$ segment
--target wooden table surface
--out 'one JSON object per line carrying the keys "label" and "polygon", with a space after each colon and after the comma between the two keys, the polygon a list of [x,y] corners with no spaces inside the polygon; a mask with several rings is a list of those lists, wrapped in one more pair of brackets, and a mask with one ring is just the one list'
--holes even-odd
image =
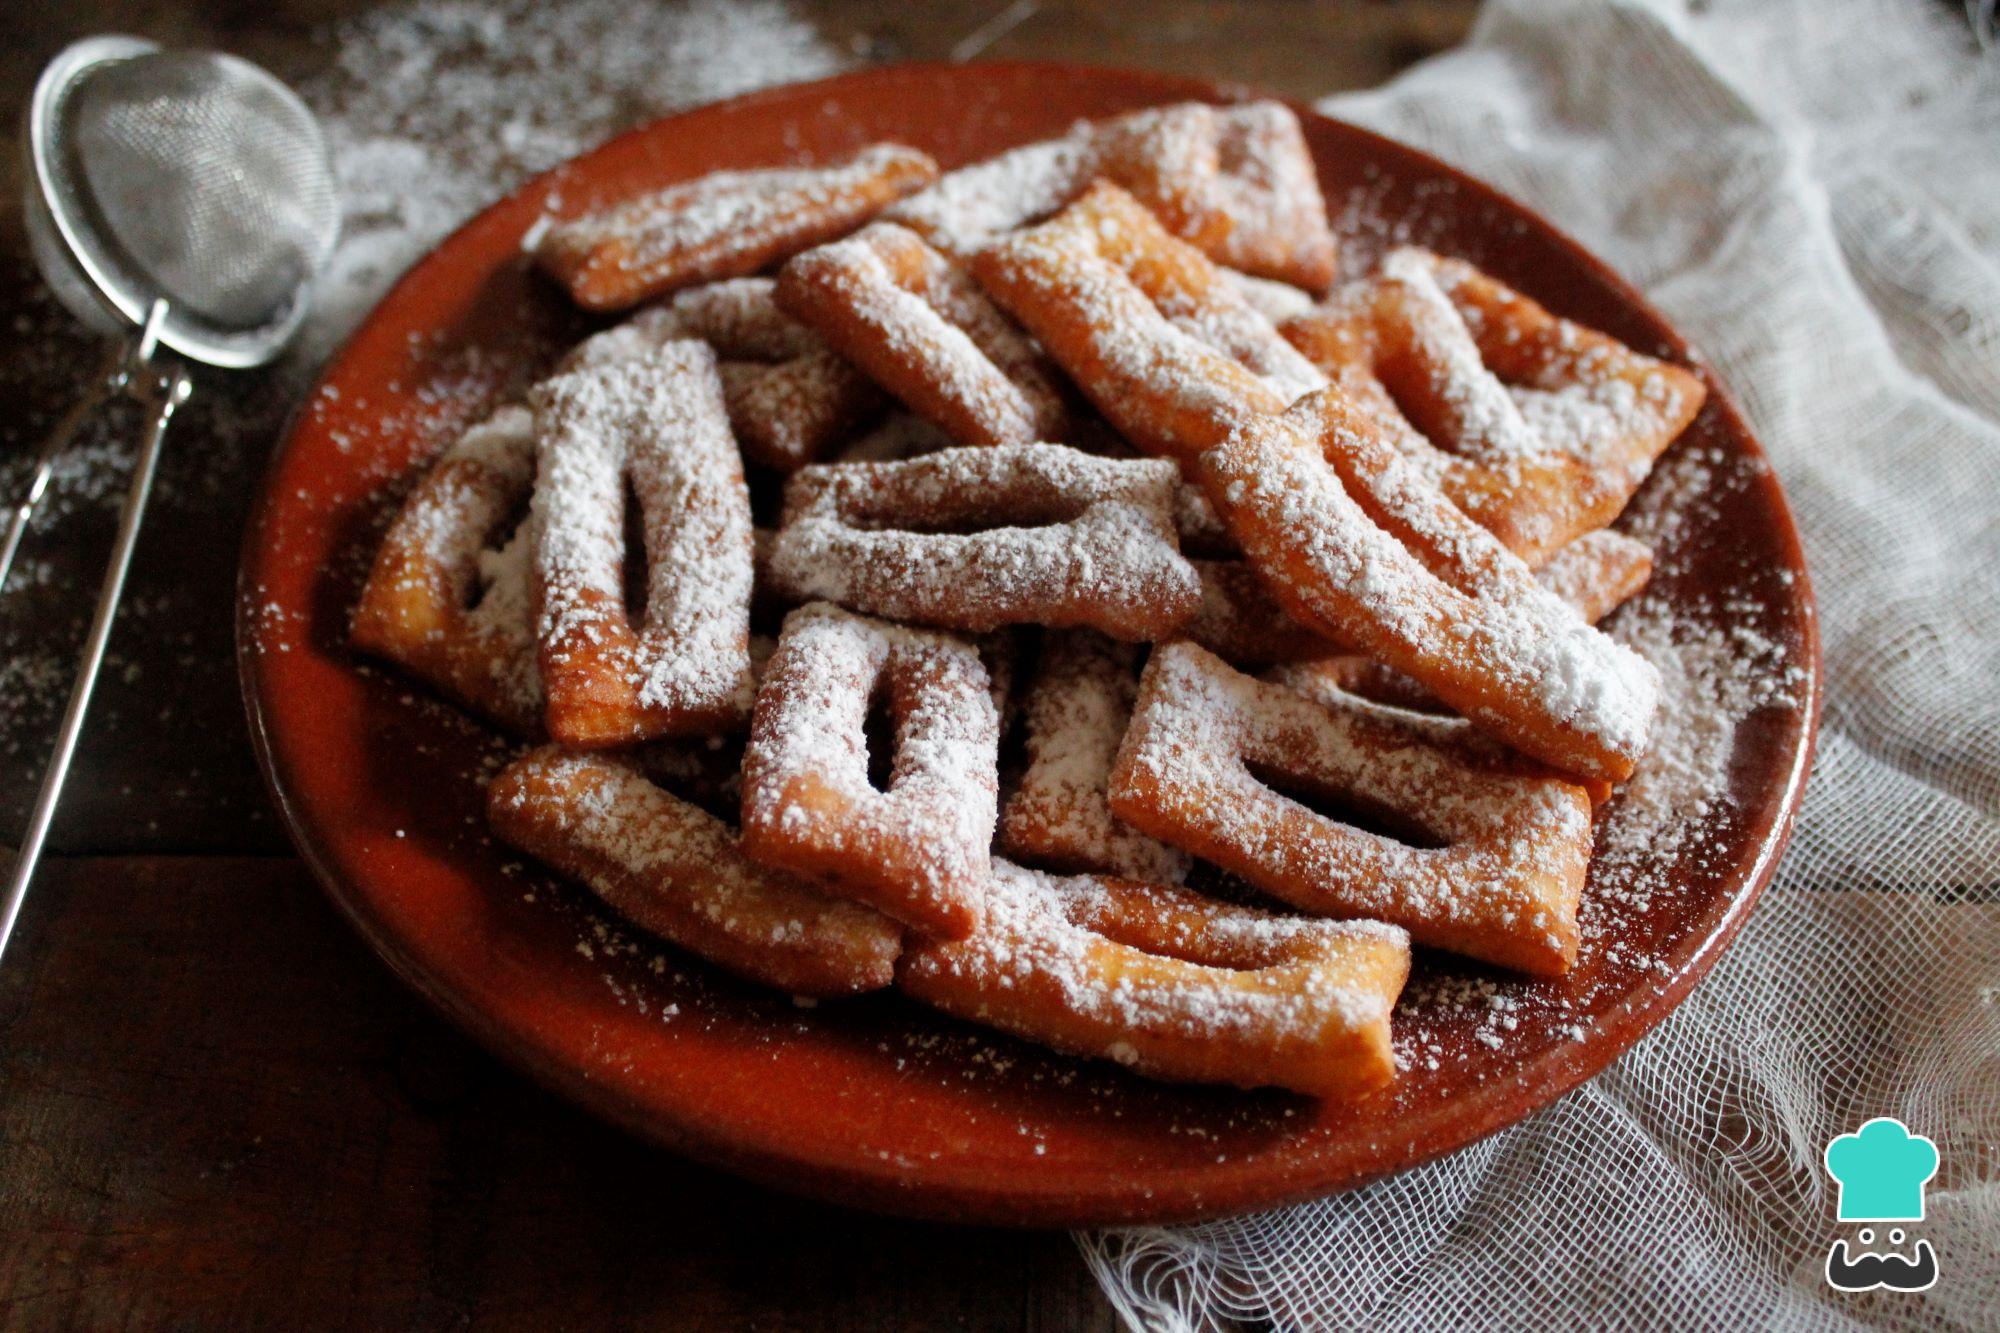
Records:
{"label": "wooden table surface", "polygon": [[[403,990],[326,904],[275,825],[246,738],[232,656],[233,574],[251,489],[290,405],[283,376],[210,375],[173,437],[97,702],[44,868],[0,972],[0,1328],[424,1327],[1110,1328],[1115,1319],[1065,1235],[906,1224],[796,1200],[682,1162],[597,1123],[489,1058]],[[939,58],[998,15],[986,53],[1139,65],[1226,79],[1299,97],[1374,83],[1464,35],[1475,0],[1336,0],[1262,5],[1173,0],[1020,4],[961,1],[898,8],[855,0],[812,0],[796,7],[837,48],[864,60]],[[123,484],[107,440],[95,466],[67,476],[0,609],[0,831],[23,825]],[[328,58],[327,24],[366,7],[343,0],[69,0],[9,6],[0,19],[0,80],[17,118],[37,68],[68,40],[106,29],[235,50],[299,79]],[[30,449],[99,353],[51,304],[30,264],[18,213],[0,219],[0,326],[16,346],[0,365],[0,500],[12,502]],[[0,191],[20,198],[20,153],[10,142],[0,163]]]}

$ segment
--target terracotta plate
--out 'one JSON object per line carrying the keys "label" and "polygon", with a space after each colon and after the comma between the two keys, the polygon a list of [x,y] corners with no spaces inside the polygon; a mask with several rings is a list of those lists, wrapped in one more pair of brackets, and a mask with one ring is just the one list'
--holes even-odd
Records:
{"label": "terracotta plate", "polygon": [[[889,68],[750,96],[648,125],[534,181],[472,221],[402,279],[332,364],[275,460],[246,540],[239,639],[243,685],[262,764],[297,846],[340,906],[400,975],[493,1049],[589,1107],[649,1138],[771,1183],[883,1209],[973,1221],[1068,1225],[1207,1216],[1332,1192],[1460,1147],[1531,1112],[1598,1071],[1670,1011],[1717,959],[1774,869],[1807,773],[1819,694],[1815,616],[1794,527],[1754,439],[1721,391],[1642,496],[1699,481],[1664,540],[1656,592],[1698,632],[1745,631],[1792,667],[1789,698],[1753,710],[1729,743],[1730,804],[1668,858],[1598,868],[1588,896],[1586,961],[1566,984],[1530,984],[1422,956],[1397,1028],[1406,1070],[1394,1091],[1358,1106],[1323,1106],[1288,1095],[1153,1085],[1107,1065],[1064,1059],[951,1022],[891,994],[807,1009],[751,989],[620,929],[580,892],[521,865],[481,835],[479,776],[506,754],[505,745],[393,673],[362,664],[343,645],[348,612],[375,538],[415,467],[461,423],[539,370],[586,326],[521,261],[521,239],[552,199],[566,211],[714,169],[823,158],[892,137],[956,164],[1062,130],[1075,120],[1188,97],[1227,100],[1223,90],[1166,76],[1033,64]],[[1629,287],[1538,216],[1426,156],[1346,125],[1305,115],[1324,188],[1358,263],[1398,236],[1469,257],[1563,313],[1659,354],[1686,359],[1688,347]]]}

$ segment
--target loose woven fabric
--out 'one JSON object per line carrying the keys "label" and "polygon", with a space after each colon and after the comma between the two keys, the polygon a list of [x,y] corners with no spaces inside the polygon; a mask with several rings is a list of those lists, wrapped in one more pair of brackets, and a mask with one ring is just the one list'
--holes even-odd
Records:
{"label": "loose woven fabric", "polygon": [[[1527,1122],[1446,1159],[1333,1200],[1205,1225],[1082,1236],[1084,1252],[1125,1318],[1145,1328],[1200,1329],[1238,1318],[1288,1328],[2000,1326],[2000,461],[2000,56],[1982,59],[1958,7],[1901,0],[1490,0],[1468,44],[1371,93],[1331,99],[1323,109],[1442,155],[1541,209],[1648,291],[1739,393],[1794,502],[1823,614],[1828,694],[1818,762],[1789,854],[1739,940],[1678,1012],[1604,1075]],[[1942,1277],[1928,1293],[1841,1295],[1822,1278],[1837,1202],[1820,1157],[1827,1140],[1886,1114],[1935,1139],[1943,1160],[1915,1235],[1935,1246]]]}

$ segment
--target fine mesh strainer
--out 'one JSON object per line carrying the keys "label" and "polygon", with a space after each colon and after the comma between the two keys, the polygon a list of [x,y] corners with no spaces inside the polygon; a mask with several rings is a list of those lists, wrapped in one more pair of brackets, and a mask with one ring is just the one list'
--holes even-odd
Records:
{"label": "fine mesh strainer", "polygon": [[87,324],[118,337],[105,365],[47,439],[0,547],[0,590],[59,458],[93,415],[121,398],[137,405],[145,420],[110,559],[55,747],[0,904],[0,949],[4,951],[47,834],[101,664],[168,423],[193,390],[186,367],[157,355],[162,348],[203,365],[240,369],[268,363],[286,345],[307,313],[311,284],[332,251],[338,233],[338,200],[326,142],[310,111],[289,89],[255,65],[215,52],[165,52],[137,38],[90,38],[65,50],[45,69],[33,92],[26,125],[28,231],[39,267],[63,303]]}

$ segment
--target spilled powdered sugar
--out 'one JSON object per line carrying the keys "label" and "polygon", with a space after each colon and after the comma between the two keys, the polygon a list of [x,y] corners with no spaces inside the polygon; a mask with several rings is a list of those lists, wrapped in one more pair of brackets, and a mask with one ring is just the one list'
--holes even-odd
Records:
{"label": "spilled powdered sugar", "polygon": [[1620,788],[1599,839],[1608,882],[1627,883],[1637,894],[1667,866],[1694,851],[1704,828],[1731,807],[1730,769],[1738,726],[1760,709],[1795,707],[1803,670],[1786,661],[1779,646],[1737,620],[1743,608],[1716,608],[1710,618],[1687,606],[1669,607],[1662,599],[1643,596],[1619,614],[1612,635],[1651,661],[1661,674],[1661,714],[1672,721],[1660,727],[1633,777]]}
{"label": "spilled powdered sugar", "polygon": [[601,0],[546,5],[527,0],[418,0],[374,11],[335,29],[333,66],[300,86],[327,128],[346,204],[341,245],[315,293],[316,314],[307,332],[307,358],[323,356],[403,269],[466,217],[533,172],[547,169],[634,123],[746,90],[827,75],[844,63],[787,6],[774,0],[699,0],[676,6]]}
{"label": "spilled powdered sugar", "polygon": [[[1647,593],[1624,608],[1608,623],[1611,634],[1652,662],[1660,674],[1661,722],[1633,777],[1621,787],[1600,830],[1598,883],[1613,886],[1636,907],[1648,902],[1677,862],[1702,859],[1707,834],[1735,808],[1730,778],[1738,727],[1760,711],[1798,709],[1806,683],[1805,667],[1752,625],[1756,604],[1746,594],[1690,604]],[[1683,446],[1666,458],[1622,526],[1658,552],[1660,573],[1678,572],[1684,560],[1689,531],[1715,531],[1718,497],[1747,480],[1751,465],[1732,454]]]}

